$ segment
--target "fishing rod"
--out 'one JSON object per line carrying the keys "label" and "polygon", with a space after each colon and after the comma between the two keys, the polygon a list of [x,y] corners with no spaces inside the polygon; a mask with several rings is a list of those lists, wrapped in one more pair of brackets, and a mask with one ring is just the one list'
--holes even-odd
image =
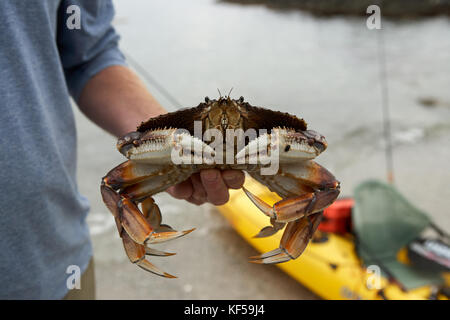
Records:
{"label": "fishing rod", "polygon": [[384,30],[381,26],[380,29],[376,30],[377,34],[378,59],[379,63],[379,73],[381,93],[381,106],[382,114],[383,132],[385,144],[385,156],[387,175],[387,179],[390,184],[394,184],[394,174],[393,153],[392,149],[391,128],[390,117],[389,102],[388,79],[387,75],[386,54],[384,34]]}
{"label": "fishing rod", "polygon": [[[380,29],[376,30],[377,34],[378,61],[379,63],[379,75],[381,94],[381,103],[383,130],[385,145],[385,155],[387,180],[390,184],[394,183],[393,153],[392,150],[391,127],[390,118],[389,99],[388,82],[387,72],[386,53],[384,34],[384,28],[380,24]],[[386,273],[389,282],[397,284],[404,293],[407,289],[397,280],[395,276],[369,249],[359,238],[358,240],[358,245],[366,250],[366,254]]]}
{"label": "fishing rod", "polygon": [[176,108],[178,109],[182,107],[182,105],[163,85],[147,72],[145,68],[135,59],[127,52],[123,49],[121,47],[121,51],[123,52],[127,59],[136,70],[157,90]]}

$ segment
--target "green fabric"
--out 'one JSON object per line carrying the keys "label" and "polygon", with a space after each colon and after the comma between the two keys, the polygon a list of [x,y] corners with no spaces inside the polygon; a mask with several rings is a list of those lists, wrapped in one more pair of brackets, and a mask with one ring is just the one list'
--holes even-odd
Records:
{"label": "green fabric", "polygon": [[423,230],[430,225],[431,221],[426,214],[409,203],[393,186],[374,180],[361,183],[355,190],[355,204],[352,216],[353,225],[358,241],[358,252],[365,265],[379,265],[383,272],[383,267],[389,271],[405,288],[409,289],[425,285],[442,283],[443,279],[439,274],[427,272],[398,262],[397,257],[398,251],[420,235]]}

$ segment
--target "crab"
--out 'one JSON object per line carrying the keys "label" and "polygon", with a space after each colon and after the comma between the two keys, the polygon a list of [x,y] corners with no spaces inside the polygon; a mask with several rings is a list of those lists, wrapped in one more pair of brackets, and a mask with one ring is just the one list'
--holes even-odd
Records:
{"label": "crab", "polygon": [[308,129],[305,121],[290,114],[251,105],[242,98],[232,100],[229,96],[216,99],[207,98],[196,107],[161,115],[141,123],[137,130],[127,134],[117,140],[117,148],[128,160],[109,171],[101,183],[101,194],[104,202],[113,215],[126,253],[131,262],[148,271],[167,278],[176,277],[159,269],[148,260],[147,256],[168,256],[174,254],[155,249],[150,245],[181,237],[195,230],[178,231],[163,223],[161,213],[152,196],[187,179],[196,172],[209,168],[242,170],[280,196],[281,200],[271,206],[243,187],[243,191],[250,199],[270,220],[270,224],[262,229],[255,237],[269,237],[284,228],[279,247],[269,252],[250,258],[250,262],[265,264],[281,263],[298,258],[306,248],[321,220],[324,209],[335,201],[340,191],[340,184],[330,172],[312,160],[327,148],[327,142],[321,134]]}

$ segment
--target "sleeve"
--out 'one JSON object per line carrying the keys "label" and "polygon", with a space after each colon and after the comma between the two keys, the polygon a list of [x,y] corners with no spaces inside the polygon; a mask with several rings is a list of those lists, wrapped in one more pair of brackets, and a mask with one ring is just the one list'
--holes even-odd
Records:
{"label": "sleeve", "polygon": [[[105,68],[114,65],[126,65],[125,58],[118,47],[119,36],[116,32],[111,23],[115,13],[113,5],[111,0],[100,0],[96,1],[88,0],[63,0],[60,5],[58,11],[58,20],[57,41],[60,57],[69,91],[75,101],[78,101],[80,95],[84,87],[90,78]],[[67,19],[74,13],[67,13],[67,8],[72,5],[78,6],[80,20],[79,29],[70,29],[67,25]]]}

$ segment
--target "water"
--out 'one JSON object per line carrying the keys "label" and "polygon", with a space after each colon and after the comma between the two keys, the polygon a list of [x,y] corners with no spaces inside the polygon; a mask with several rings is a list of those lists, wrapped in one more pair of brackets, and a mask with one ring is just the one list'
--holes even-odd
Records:
{"label": "water", "polygon": [[[142,3],[138,1],[116,1],[117,14],[116,25],[122,36],[122,47],[141,63],[153,77],[157,78],[184,106],[194,106],[206,95],[217,96],[217,88],[226,93],[231,87],[235,96],[244,95],[250,102],[296,113],[317,126],[324,122],[331,122],[336,126],[348,125],[348,117],[357,114],[359,122],[372,123],[379,113],[379,68],[377,52],[376,31],[367,30],[364,19],[350,18],[316,18],[301,12],[279,12],[258,6],[242,6],[218,3],[206,0],[191,1],[154,1]],[[450,68],[450,23],[445,17],[411,23],[392,23],[383,21],[389,72],[389,87],[392,94],[393,118],[401,118],[414,107],[419,114],[415,118],[436,119],[416,104],[418,97],[430,95],[449,103],[450,99],[448,72]],[[166,108],[174,108],[169,103]]]}
{"label": "water", "polygon": [[[232,97],[243,96],[252,104],[292,113],[304,118],[310,126],[327,137],[329,148],[316,160],[333,172],[341,182],[343,195],[350,195],[357,184],[368,178],[387,179],[382,128],[380,67],[377,44],[377,32],[384,32],[394,159],[395,186],[417,206],[430,214],[439,225],[450,232],[450,171],[448,166],[450,154],[450,21],[446,17],[402,22],[382,21],[383,31],[368,30],[364,18],[317,18],[299,11],[287,12],[274,11],[262,6],[244,6],[220,3],[210,0],[160,0],[148,1],[128,0],[115,2],[117,14],[114,25],[122,36],[121,47],[185,107],[196,106],[206,95],[212,98],[218,97],[217,88],[226,95],[232,87]],[[183,278],[177,283],[146,277],[127,261],[113,226],[107,234],[94,236],[97,264],[103,271],[98,277],[100,297],[119,298],[127,297],[142,298],[279,298],[283,299],[312,298],[302,289],[292,286],[292,280],[274,269],[249,267],[245,258],[252,250],[230,231],[230,225],[203,206],[197,209],[163,195],[161,205],[178,207],[183,214],[171,216],[179,220],[173,225],[182,229],[193,226],[199,227],[198,236],[193,233],[191,240],[178,242],[179,251],[169,246],[167,250],[181,252],[177,259],[158,260],[156,265]],[[80,188],[90,199],[93,209],[92,224],[101,224],[100,214],[110,217],[100,199],[98,188],[100,177],[123,159],[114,149],[114,139],[102,133],[77,113],[79,129],[79,160]],[[151,82],[148,88],[170,112],[181,106],[170,103]],[[112,285],[109,279],[118,269],[124,270]],[[230,276],[226,283],[214,276],[217,272]],[[97,225],[94,231],[101,233],[111,226]],[[155,286],[164,289],[155,293],[147,288]],[[265,286],[258,285],[258,277],[264,278]],[[94,149],[92,143],[92,135],[98,138]],[[197,257],[201,251],[203,260]]]}
{"label": "water", "polygon": [[[217,88],[225,95],[233,87],[232,97],[244,96],[250,103],[292,113],[304,118],[312,128],[327,136],[330,148],[319,158],[342,179],[344,191],[350,193],[356,182],[369,177],[385,178],[384,145],[382,130],[380,63],[377,44],[377,32],[384,32],[387,69],[387,77],[394,146],[394,172],[399,178],[403,175],[410,180],[402,170],[405,166],[430,165],[435,161],[438,168],[448,174],[447,162],[450,155],[450,21],[445,17],[402,22],[382,21],[383,31],[367,29],[365,18],[318,18],[300,11],[286,12],[274,11],[262,6],[243,6],[207,0],[180,1],[161,1],[116,1],[117,14],[115,24],[122,37],[121,46],[153,77],[160,83],[185,107],[196,106],[205,96],[218,97]],[[150,89],[167,109],[172,111],[179,107],[171,103],[149,83]],[[409,164],[400,159],[405,148],[414,152],[417,163]],[[424,107],[418,100],[430,98],[437,102],[433,107]],[[413,135],[413,139],[401,139],[411,131],[424,133]],[[339,174],[350,174],[347,183]],[[436,184],[443,179],[438,173]]]}

